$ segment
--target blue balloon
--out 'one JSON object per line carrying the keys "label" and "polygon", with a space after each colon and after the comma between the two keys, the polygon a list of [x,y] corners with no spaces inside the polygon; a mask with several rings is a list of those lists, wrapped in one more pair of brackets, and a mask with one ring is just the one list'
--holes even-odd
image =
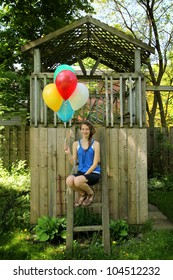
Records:
{"label": "blue balloon", "polygon": [[63,101],[63,102],[58,112],[57,111],[57,116],[64,122],[65,122],[69,121],[72,117],[74,113],[74,111],[71,106],[68,100],[67,100]]}
{"label": "blue balloon", "polygon": [[55,81],[57,76],[61,71],[66,70],[73,71],[71,72],[75,73],[75,70],[70,66],[66,64],[61,64],[63,65],[59,65],[56,69],[54,73],[54,83]]}

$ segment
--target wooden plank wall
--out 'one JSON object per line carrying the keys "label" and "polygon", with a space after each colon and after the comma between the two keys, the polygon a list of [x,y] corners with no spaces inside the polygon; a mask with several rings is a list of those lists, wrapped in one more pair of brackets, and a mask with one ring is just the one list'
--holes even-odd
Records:
{"label": "wooden plank wall", "polygon": [[154,128],[147,128],[147,147],[148,151],[147,155],[148,159],[148,173],[149,177],[153,177],[157,174],[163,175],[168,174],[172,174],[173,172],[173,127],[166,128],[156,127]]}
{"label": "wooden plank wall", "polygon": [[1,126],[0,133],[0,156],[2,159],[4,167],[8,169],[12,164],[19,160],[25,160],[28,167],[30,158],[29,153],[29,126],[21,125],[9,125],[7,126]]}
{"label": "wooden plank wall", "polygon": [[[146,144],[147,133],[146,129],[128,128],[105,128],[106,138],[106,159],[107,165],[106,169],[108,177],[108,185],[110,208],[110,218],[115,219],[121,218],[125,219],[132,224],[142,224],[147,220],[148,216],[147,178],[147,142]],[[65,136],[69,135],[70,128],[66,129],[62,128],[47,128],[39,126],[38,128],[30,127],[30,147],[31,187],[31,223],[37,222],[37,218],[43,215],[58,216],[65,215],[66,211],[66,189],[65,178],[72,171],[68,161],[66,160],[63,148]],[[73,137],[67,137],[70,147],[74,139],[80,139],[80,132],[73,127],[71,127]],[[98,126],[95,139],[100,141],[100,129]]]}
{"label": "wooden plank wall", "polygon": [[[159,173],[161,175],[173,173],[173,127],[165,128],[156,127],[154,128],[147,128],[147,151],[148,173],[149,177],[152,177]],[[30,126],[21,125],[10,125],[6,126],[0,126],[0,156],[2,159],[4,167],[8,168],[14,163],[18,160],[25,160],[27,165],[30,166],[30,154],[29,156],[30,138],[29,136],[30,132]],[[117,161],[115,157],[111,152],[110,159],[110,166]],[[115,131],[111,129],[109,133],[114,135]],[[125,141],[121,137],[120,135],[120,141]],[[115,146],[111,149],[118,149]],[[119,156],[123,158],[123,154]],[[110,167],[110,173],[112,168]],[[113,135],[110,137],[114,137]]]}

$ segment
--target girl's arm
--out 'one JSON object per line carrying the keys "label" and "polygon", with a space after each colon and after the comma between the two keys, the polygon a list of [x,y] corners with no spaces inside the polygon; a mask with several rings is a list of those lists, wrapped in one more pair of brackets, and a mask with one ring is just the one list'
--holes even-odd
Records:
{"label": "girl's arm", "polygon": [[96,141],[94,141],[94,149],[95,153],[93,163],[90,168],[89,168],[85,174],[90,174],[93,170],[94,172],[94,170],[97,166],[100,161],[100,143]]}
{"label": "girl's arm", "polygon": [[68,155],[68,158],[72,166],[73,164],[74,166],[75,161],[76,163],[77,157],[77,142],[76,140],[73,144],[72,149],[72,155],[70,150],[71,149],[67,146],[64,147],[65,154]]}

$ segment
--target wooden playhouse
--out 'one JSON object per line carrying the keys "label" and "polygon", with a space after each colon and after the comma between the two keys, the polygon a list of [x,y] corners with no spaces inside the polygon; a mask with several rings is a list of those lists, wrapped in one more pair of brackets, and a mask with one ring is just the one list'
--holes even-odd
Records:
{"label": "wooden playhouse", "polygon": [[[101,161],[104,161],[104,182],[108,190],[109,206],[109,214],[112,219],[125,219],[131,224],[143,224],[148,218],[147,173],[147,142],[146,119],[146,89],[145,78],[141,70],[142,65],[146,64],[150,53],[154,53],[154,48],[130,36],[91,17],[87,16],[67,26],[25,45],[22,51],[30,51],[34,59],[34,69],[30,79],[30,157],[31,179],[31,223],[37,223],[37,218],[44,215],[55,216],[62,216],[66,214],[67,205],[66,200],[66,189],[65,178],[72,170],[65,158],[64,149],[64,138],[67,137],[70,145],[74,139],[78,139],[80,135],[78,124],[82,119],[88,119],[94,123],[97,131],[95,138],[99,140],[105,144],[101,150]],[[78,80],[88,85],[90,91],[88,103],[76,113],[72,119],[66,126],[58,119],[57,114],[47,108],[42,99],[42,90],[49,83],[53,81],[53,74],[58,64],[65,64],[72,65],[77,62],[81,68],[76,70]],[[95,59],[95,64],[91,71],[86,70],[82,61],[88,57]],[[109,71],[98,71],[96,67],[100,64],[109,67]]]}

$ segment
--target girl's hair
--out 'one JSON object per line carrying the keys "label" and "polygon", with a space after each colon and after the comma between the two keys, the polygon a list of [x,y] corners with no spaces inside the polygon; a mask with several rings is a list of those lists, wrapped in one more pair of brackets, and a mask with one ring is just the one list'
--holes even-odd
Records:
{"label": "girl's hair", "polygon": [[83,121],[80,125],[80,130],[83,124],[88,126],[90,130],[90,133],[88,141],[89,147],[91,145],[92,137],[95,133],[96,132],[94,126],[88,121]]}

